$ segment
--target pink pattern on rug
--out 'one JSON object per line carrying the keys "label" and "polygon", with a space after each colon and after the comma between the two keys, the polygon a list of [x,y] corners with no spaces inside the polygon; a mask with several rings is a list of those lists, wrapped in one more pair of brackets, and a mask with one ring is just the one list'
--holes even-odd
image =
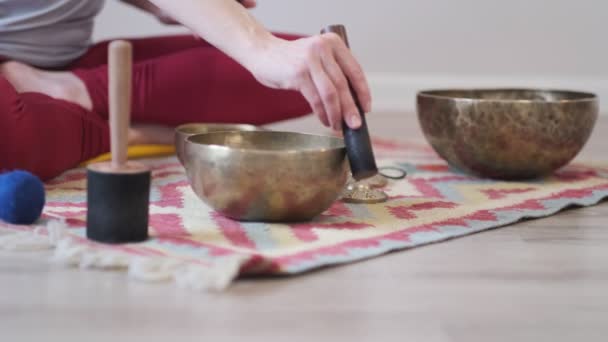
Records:
{"label": "pink pattern on rug", "polygon": [[212,215],[213,220],[218,224],[218,227],[225,237],[235,246],[248,248],[254,250],[256,249],[256,245],[247,235],[241,223],[232,220],[223,216],[216,212],[215,211]]}
{"label": "pink pattern on rug", "polygon": [[327,222],[329,223],[317,223],[297,224],[289,225],[294,235],[299,239],[304,242],[311,242],[317,240],[318,236],[313,232],[313,229],[319,229],[328,228],[336,230],[359,230],[373,227],[373,225],[366,223],[344,222],[339,222],[333,223]]}
{"label": "pink pattern on rug", "polygon": [[327,216],[346,217],[353,217],[354,215],[351,209],[346,206],[345,203],[341,202],[336,202],[326,213]]}
{"label": "pink pattern on rug", "polygon": [[186,229],[183,225],[181,216],[178,214],[152,214],[150,221],[150,228],[154,231],[154,235],[159,236],[179,236],[188,235],[188,231]]}
{"label": "pink pattern on rug", "polygon": [[491,189],[483,190],[481,191],[487,195],[489,199],[501,199],[507,197],[508,195],[515,194],[520,194],[532,191],[534,191],[534,188],[533,188],[527,187],[529,188],[515,189]]}
{"label": "pink pattern on rug", "polygon": [[438,201],[434,202],[428,202],[415,204],[407,206],[395,206],[393,207],[389,206],[388,208],[392,215],[400,219],[412,219],[417,217],[415,211],[436,209],[439,208],[449,209],[454,208],[458,206],[458,204],[451,202]]}
{"label": "pink pattern on rug", "polygon": [[[183,208],[183,201],[182,194],[179,187],[186,186],[190,184],[185,180],[173,183],[158,187],[161,194],[161,200],[154,202],[154,204],[163,207],[168,207]],[[168,173],[165,175],[174,175],[174,173]]]}

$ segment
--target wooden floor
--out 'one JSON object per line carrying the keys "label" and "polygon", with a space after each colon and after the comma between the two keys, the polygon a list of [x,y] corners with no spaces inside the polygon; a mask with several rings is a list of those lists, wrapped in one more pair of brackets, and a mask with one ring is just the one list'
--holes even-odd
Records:
{"label": "wooden floor", "polygon": [[[69,270],[50,266],[43,255],[0,254],[0,341],[130,341],[134,338],[145,338],[149,341],[380,341],[582,341],[608,341],[608,203],[591,208],[570,211],[545,219],[527,222],[439,244],[397,253],[367,261],[287,279],[252,279],[239,281],[225,294],[203,294],[181,291],[170,285],[152,285],[130,282],[123,274]],[[372,133],[404,138],[421,138],[414,116],[405,114],[377,115],[370,119]],[[602,119],[582,158],[607,159],[608,116]],[[280,129],[319,131],[316,121],[308,119],[275,126]]]}

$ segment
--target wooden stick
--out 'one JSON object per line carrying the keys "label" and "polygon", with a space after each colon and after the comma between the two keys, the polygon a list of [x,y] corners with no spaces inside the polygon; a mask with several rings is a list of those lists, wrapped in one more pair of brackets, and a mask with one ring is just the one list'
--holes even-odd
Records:
{"label": "wooden stick", "polygon": [[123,168],[127,161],[128,135],[128,131],[130,123],[131,105],[132,63],[132,47],[130,43],[126,41],[114,41],[109,46],[109,110],[111,138],[112,167],[117,170]]}

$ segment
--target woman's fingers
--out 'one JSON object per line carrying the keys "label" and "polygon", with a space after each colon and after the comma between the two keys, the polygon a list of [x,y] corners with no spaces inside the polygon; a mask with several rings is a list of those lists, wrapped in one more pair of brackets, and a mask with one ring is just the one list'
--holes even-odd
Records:
{"label": "woman's fingers", "polygon": [[[260,83],[273,88],[296,90],[300,91],[318,116],[322,123],[335,129],[340,129],[345,121],[349,127],[356,129],[361,126],[362,119],[353,94],[357,94],[365,111],[369,111],[371,98],[367,82],[360,66],[339,36],[332,34],[327,34],[290,41],[278,39],[272,40],[266,49],[261,50],[263,57],[254,59],[248,67]],[[351,84],[354,90],[351,92]]]}
{"label": "woman's fingers", "polygon": [[311,106],[311,107],[316,114],[324,126],[330,127],[331,125],[321,97],[317,90],[316,86],[313,81],[309,73],[307,71],[302,77],[301,83],[300,90],[302,94]]}
{"label": "woman's fingers", "polygon": [[362,69],[354,57],[339,36],[333,33],[319,36],[312,43],[307,60],[311,77],[322,102],[330,124],[332,128],[339,129],[342,125],[342,121],[346,122],[349,127],[356,129],[360,127],[362,122],[361,117],[351,90],[351,84],[365,112],[371,110],[371,95]]}
{"label": "woman's fingers", "polygon": [[353,87],[353,88],[357,95],[363,110],[367,113],[371,111],[371,94],[365,74],[361,66],[357,61],[350,50],[342,41],[340,37],[335,34],[331,33],[326,35],[333,38],[330,39],[341,41],[333,44],[335,58],[341,69]]}
{"label": "woman's fingers", "polygon": [[330,77],[326,72],[321,60],[321,56],[324,52],[323,51],[331,48],[328,46],[324,46],[322,41],[320,41],[314,46],[308,61],[310,69],[310,74],[317,91],[320,96],[331,127],[336,130],[341,127],[343,112],[340,93],[336,86]]}
{"label": "woman's fingers", "polygon": [[[321,58],[324,69],[327,73],[335,86],[341,103],[342,113],[344,119],[350,127],[355,129],[360,127],[361,123],[361,117],[352,95],[348,81],[343,71],[337,62],[332,48],[331,48],[321,50]],[[334,35],[327,35],[327,39],[331,39],[340,38]],[[339,44],[342,42],[338,41],[329,44]]]}

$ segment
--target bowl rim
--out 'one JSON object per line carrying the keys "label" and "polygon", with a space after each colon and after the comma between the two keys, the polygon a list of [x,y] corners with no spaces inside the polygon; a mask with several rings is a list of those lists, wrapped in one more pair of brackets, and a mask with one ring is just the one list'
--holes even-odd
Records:
{"label": "bowl rim", "polygon": [[[346,146],[343,138],[328,135],[282,131],[220,131],[216,132],[196,134],[192,135],[185,138],[186,146],[194,146],[200,148],[207,148],[219,151],[225,151],[263,155],[285,155],[298,154],[327,153],[342,150],[346,151]],[[192,141],[199,136],[225,135],[229,133],[250,134],[269,134],[273,135],[278,134],[294,134],[304,136],[336,140],[341,141],[341,146],[333,147],[300,149],[278,150],[272,150],[249,148],[238,148],[217,144],[208,144]]]}
{"label": "bowl rim", "polygon": [[176,133],[192,135],[193,134],[207,134],[203,132],[197,133],[190,133],[183,130],[192,127],[201,127],[205,126],[210,127],[220,127],[224,126],[227,127],[231,126],[236,128],[241,127],[246,127],[248,131],[264,130],[263,127],[258,126],[250,124],[238,123],[218,123],[214,122],[210,123],[200,122],[190,122],[192,123],[187,123],[179,125],[174,128]]}
{"label": "bowl rim", "polygon": [[[564,89],[544,88],[509,87],[500,88],[489,87],[487,88],[479,87],[481,88],[442,88],[421,90],[417,92],[417,97],[433,98],[438,99],[480,102],[516,103],[571,103],[582,102],[597,101],[598,97],[595,93],[583,91],[577,91]],[[526,99],[479,99],[461,96],[453,96],[443,95],[440,93],[451,92],[459,92],[464,92],[484,92],[517,91],[542,92],[549,93],[555,93],[570,94],[580,96],[580,98],[552,100]]]}

